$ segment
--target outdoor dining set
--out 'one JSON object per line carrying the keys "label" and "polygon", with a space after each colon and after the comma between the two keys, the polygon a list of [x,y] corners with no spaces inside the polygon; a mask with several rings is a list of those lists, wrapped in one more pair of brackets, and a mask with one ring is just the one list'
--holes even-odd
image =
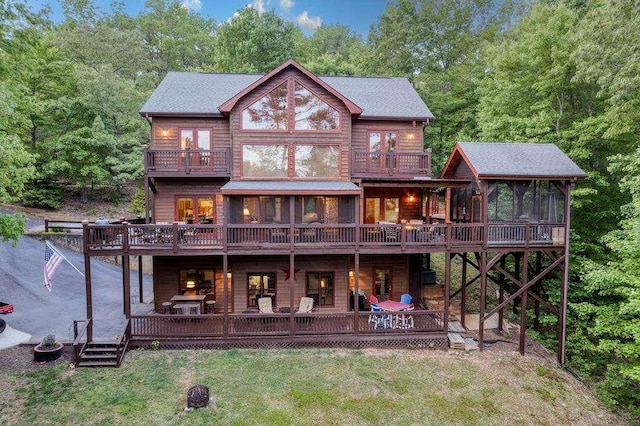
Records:
{"label": "outdoor dining set", "polygon": [[368,322],[373,325],[374,329],[382,328],[389,329],[408,329],[414,327],[414,323],[413,316],[406,313],[414,310],[414,306],[411,294],[402,294],[400,301],[388,300],[379,302],[375,296],[371,295],[369,299],[372,313],[369,317]]}

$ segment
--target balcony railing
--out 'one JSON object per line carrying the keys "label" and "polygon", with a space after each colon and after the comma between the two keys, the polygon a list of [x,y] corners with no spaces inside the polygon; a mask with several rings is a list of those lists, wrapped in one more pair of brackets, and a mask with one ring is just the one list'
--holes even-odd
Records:
{"label": "balcony railing", "polygon": [[231,314],[226,316],[221,314],[203,315],[152,315],[131,317],[131,338],[160,339],[181,339],[197,337],[222,338],[258,336],[307,337],[315,336],[319,338],[328,335],[385,335],[415,333],[445,332],[444,310],[415,310],[410,313],[385,313],[377,315],[403,315],[412,319],[410,328],[377,328],[372,324],[370,311],[336,313],[284,314],[260,314],[256,313],[246,314]]}
{"label": "balcony railing", "polygon": [[430,152],[396,152],[364,151],[354,151],[352,158],[352,173],[354,177],[397,177],[399,178],[418,175],[423,176],[430,177],[431,173],[431,156]]}
{"label": "balcony railing", "polygon": [[164,250],[176,253],[182,250],[195,250],[204,249],[225,252],[268,249],[278,251],[292,251],[298,249],[313,249],[332,248],[346,251],[383,249],[390,252],[417,252],[428,249],[433,251],[469,247],[476,248],[502,246],[527,247],[564,247],[564,224],[522,223],[475,224],[466,223],[444,224],[295,224],[253,224],[201,225],[181,224],[176,222],[172,224],[127,224],[102,225],[84,224],[84,242],[86,251],[116,250],[126,252],[133,250]]}
{"label": "balcony railing", "polygon": [[182,174],[189,175],[193,174],[211,176],[219,176],[226,177],[230,176],[230,158],[229,149],[216,149],[212,150],[192,149],[144,149],[145,169],[145,173],[152,175],[180,175]]}

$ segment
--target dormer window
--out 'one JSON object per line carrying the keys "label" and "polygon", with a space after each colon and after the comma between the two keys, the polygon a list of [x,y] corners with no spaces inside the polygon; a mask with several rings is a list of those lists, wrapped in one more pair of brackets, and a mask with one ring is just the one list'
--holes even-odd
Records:
{"label": "dormer window", "polygon": [[290,78],[263,97],[242,111],[242,130],[307,131],[330,131],[339,130],[340,124],[340,112],[331,106],[294,79]]}

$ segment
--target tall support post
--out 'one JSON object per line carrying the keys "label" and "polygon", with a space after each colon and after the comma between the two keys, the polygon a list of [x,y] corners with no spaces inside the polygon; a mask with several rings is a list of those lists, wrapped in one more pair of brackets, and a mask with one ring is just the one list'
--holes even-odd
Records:
{"label": "tall support post", "polygon": [[360,334],[359,333],[359,272],[360,261],[359,256],[359,252],[356,250],[354,257],[354,292],[353,296],[354,306],[354,330],[356,335]]}
{"label": "tall support post", "polygon": [[144,184],[145,212],[145,223],[150,223],[151,216],[150,213],[150,204],[149,199],[150,195],[149,184],[149,177],[145,175],[144,180]]}
{"label": "tall support post", "polygon": [[[87,328],[87,341],[90,342],[93,340],[93,332],[92,309],[92,295],[91,274],[91,270],[90,263],[91,259],[89,255],[85,252],[84,256],[85,274],[86,303],[86,316],[88,321]],[[87,241],[86,236],[84,241]]]}
{"label": "tall support post", "polygon": [[290,275],[289,273],[290,293],[290,305],[289,303],[290,308],[289,313],[290,311],[290,334],[292,337],[295,333],[294,310],[295,312],[294,303],[294,292],[296,283],[295,272],[295,256],[292,251],[289,256],[289,267]]}
{"label": "tall support post", "polygon": [[[540,321],[540,301],[536,298],[534,298],[534,322],[533,326],[535,331],[539,331]],[[541,273],[542,267],[542,255],[539,251],[535,253],[536,259],[534,277]],[[539,291],[542,287],[541,282],[534,285],[533,290],[540,297],[540,291]]]}
{"label": "tall support post", "polygon": [[479,318],[479,328],[478,332],[479,350],[481,351],[483,350],[484,330],[484,319],[486,307],[486,299],[487,277],[487,254],[484,249],[481,254],[480,277],[480,295]]}
{"label": "tall support post", "polygon": [[451,213],[450,209],[451,203],[451,189],[452,188],[448,187],[445,190],[445,223],[449,225],[452,221],[451,220]]}
{"label": "tall support post", "polygon": [[447,251],[445,254],[445,279],[444,310],[444,330],[445,334],[448,332],[449,316],[450,309],[449,308],[450,286],[451,280],[451,252]]}
{"label": "tall support post", "polygon": [[[498,297],[498,305],[501,305],[504,301],[504,296],[505,288],[504,277],[503,273],[500,273],[498,279],[499,292]],[[498,328],[501,332],[503,330],[504,314],[504,307],[498,311]],[[504,255],[500,260],[500,267],[503,272],[505,269],[506,262]]]}
{"label": "tall support post", "polygon": [[566,329],[567,311],[568,290],[569,272],[569,240],[570,220],[571,184],[568,180],[565,184],[565,204],[564,208],[565,222],[566,223],[564,233],[564,256],[562,282],[561,281],[560,319],[560,338],[558,344],[558,361],[560,365],[565,366],[565,360]]}
{"label": "tall support post", "polygon": [[[528,290],[523,292],[521,297],[520,318],[520,329],[519,350],[521,355],[524,355],[525,351],[525,347],[527,324],[527,300]],[[522,271],[521,286],[524,287],[528,284],[528,253],[529,252],[525,251],[521,259],[522,263]]]}
{"label": "tall support post", "polygon": [[464,252],[462,255],[462,273],[461,304],[461,316],[460,321],[462,326],[466,328],[466,321],[465,317],[466,309],[466,298],[467,276],[467,272],[468,252]]}
{"label": "tall support post", "polygon": [[127,319],[129,319],[131,315],[131,301],[130,264],[130,260],[129,255],[122,255],[123,285],[123,296],[124,314]]}
{"label": "tall support post", "polygon": [[142,257],[140,254],[138,257],[138,274],[139,294],[139,303],[144,303],[143,299],[143,266]]}
{"label": "tall support post", "polygon": [[229,288],[228,271],[229,273],[228,264],[228,254],[224,253],[222,258],[223,264],[223,295],[224,299],[223,324],[223,335],[228,338],[229,323],[229,319],[228,315],[229,309],[228,310],[229,296]]}

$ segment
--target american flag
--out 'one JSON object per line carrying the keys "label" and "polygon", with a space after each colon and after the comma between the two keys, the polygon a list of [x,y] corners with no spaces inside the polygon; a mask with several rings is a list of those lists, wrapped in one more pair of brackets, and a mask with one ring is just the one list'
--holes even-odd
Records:
{"label": "american flag", "polygon": [[45,254],[44,261],[45,259],[44,270],[44,285],[47,290],[51,291],[51,278],[59,265],[64,259],[47,241],[46,243]]}

